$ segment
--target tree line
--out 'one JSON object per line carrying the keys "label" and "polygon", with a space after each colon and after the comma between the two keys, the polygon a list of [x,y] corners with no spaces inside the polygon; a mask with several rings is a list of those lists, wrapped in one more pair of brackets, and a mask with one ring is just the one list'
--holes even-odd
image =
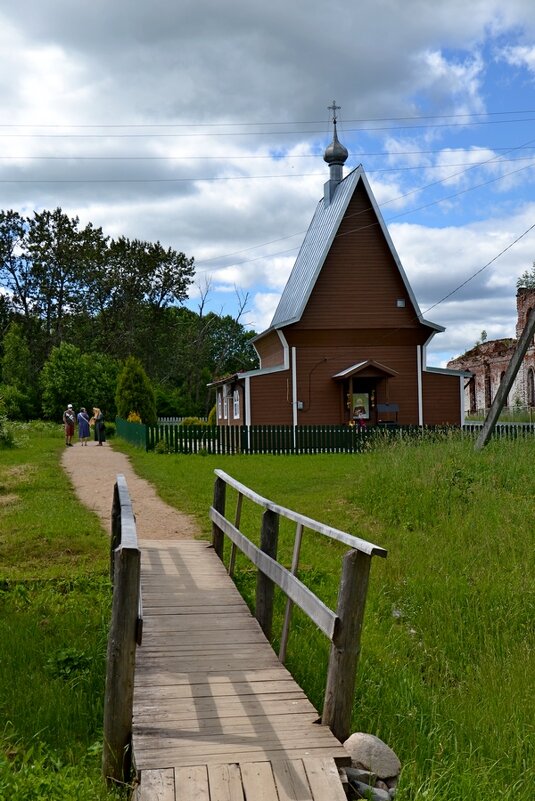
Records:
{"label": "tree line", "polygon": [[214,401],[206,384],[215,377],[257,366],[251,340],[255,333],[245,329],[238,317],[205,312],[208,289],[202,293],[197,312],[183,306],[194,279],[194,260],[173,249],[137,239],[106,237],[101,229],[90,224],[84,226],[58,208],[24,216],[14,210],[0,211],[0,402],[9,416],[17,420],[40,416],[56,419],[67,401],[82,405],[98,405],[110,417],[116,415],[115,393],[118,377],[128,359],[134,359],[146,373],[154,390],[158,415],[207,415]]}

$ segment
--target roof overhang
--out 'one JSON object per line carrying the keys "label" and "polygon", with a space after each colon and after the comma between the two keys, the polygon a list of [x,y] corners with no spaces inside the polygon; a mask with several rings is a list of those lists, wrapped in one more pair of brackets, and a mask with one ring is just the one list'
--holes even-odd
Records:
{"label": "roof overhang", "polygon": [[243,374],[237,373],[236,374],[228,375],[217,379],[205,385],[208,387],[215,387],[222,386],[226,384],[230,384],[235,383],[240,380]]}
{"label": "roof overhang", "polygon": [[332,376],[333,379],[339,381],[358,375],[362,377],[394,377],[398,375],[396,371],[374,360],[368,359],[355,364]]}
{"label": "roof overhang", "polygon": [[475,374],[468,370],[459,370],[451,368],[425,367],[424,372],[461,377],[465,377],[470,378]]}

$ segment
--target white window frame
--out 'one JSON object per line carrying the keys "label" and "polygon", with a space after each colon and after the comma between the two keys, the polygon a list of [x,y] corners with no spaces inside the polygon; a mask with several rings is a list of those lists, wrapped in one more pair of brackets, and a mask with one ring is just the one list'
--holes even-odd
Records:
{"label": "white window frame", "polygon": [[223,419],[222,418],[222,394],[223,394],[221,390],[219,390],[217,394],[217,415],[219,420]]}
{"label": "white window frame", "polygon": [[228,386],[225,384],[223,387],[223,419],[227,420],[228,418]]}
{"label": "white window frame", "polygon": [[234,389],[233,396],[233,419],[236,420],[240,418],[240,394],[239,389]]}

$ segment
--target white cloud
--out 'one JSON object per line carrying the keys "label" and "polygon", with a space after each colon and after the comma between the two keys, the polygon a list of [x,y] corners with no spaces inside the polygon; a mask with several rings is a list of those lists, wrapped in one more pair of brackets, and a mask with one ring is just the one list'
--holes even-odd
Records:
{"label": "white cloud", "polygon": [[[16,208],[25,213],[56,206],[104,228],[107,234],[158,240],[196,258],[199,279],[212,278],[215,308],[231,302],[235,285],[251,293],[251,320],[258,331],[268,325],[328,175],[320,154],[331,136],[326,107],[334,96],[342,107],[339,132],[351,152],[388,152],[388,157],[361,157],[386,219],[411,211],[403,223],[390,222],[392,235],[424,308],[492,257],[528,225],[533,208],[521,193],[532,179],[530,169],[505,176],[524,165],[497,161],[453,177],[457,162],[474,164],[530,138],[521,128],[455,126],[425,129],[425,120],[399,120],[399,130],[390,118],[465,114],[503,107],[504,88],[519,66],[534,71],[535,4],[530,0],[446,0],[440,3],[386,0],[334,0],[328,8],[300,0],[259,4],[236,0],[229,6],[213,0],[156,1],[151,5],[120,0],[82,5],[59,0],[5,0],[0,11],[0,89],[3,98],[2,153],[0,164],[4,208]],[[456,344],[484,328],[500,330],[513,315],[515,278],[533,262],[533,249],[525,239],[493,267],[429,316],[448,325],[448,333],[434,339]],[[508,71],[499,87],[490,83],[485,60],[498,44],[503,48],[499,68]],[[496,177],[501,179],[486,189],[431,206],[438,198]],[[524,84],[509,102],[532,109]],[[64,126],[59,129],[6,127],[15,124]],[[426,185],[446,179],[434,194]],[[469,306],[487,298],[492,306]],[[377,123],[357,123],[377,117]]]}
{"label": "white cloud", "polygon": [[280,297],[280,293],[267,293],[263,292],[254,294],[252,301],[252,306],[248,316],[247,323],[255,330],[259,332],[268,328],[270,324],[279,301]]}
{"label": "white cloud", "polygon": [[525,46],[527,45],[517,45],[504,48],[498,56],[512,66],[523,67],[527,68],[530,72],[535,73],[535,45]]}

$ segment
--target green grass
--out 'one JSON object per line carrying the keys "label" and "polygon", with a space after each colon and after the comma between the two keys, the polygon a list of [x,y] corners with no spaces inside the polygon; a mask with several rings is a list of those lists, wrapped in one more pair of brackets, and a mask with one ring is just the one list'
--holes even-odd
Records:
{"label": "green grass", "polygon": [[[175,456],[146,453],[121,444],[131,456],[137,473],[154,482],[165,500],[197,516],[207,536],[210,529],[207,513],[213,490],[213,470],[216,466],[274,501],[379,544],[390,551],[386,561],[374,558],[365,620],[352,729],[375,733],[396,750],[404,766],[398,799],[431,799],[435,801],[486,801],[490,798],[530,801],[535,797],[535,624],[534,542],[535,516],[535,443],[528,440],[494,442],[478,455],[472,451],[472,442],[451,437],[437,443],[401,443],[361,455],[271,456]],[[328,654],[327,642],[299,612],[295,614],[290,639],[288,665],[317,707],[321,710]],[[306,532],[302,555],[300,576],[328,605],[335,606],[343,548]],[[240,558],[238,583],[250,603],[254,590],[255,572]],[[261,516],[246,503],[241,528],[253,539],[257,539]],[[281,528],[279,555],[286,565],[290,564],[293,529],[286,525]],[[284,600],[277,596],[275,632],[279,632]],[[232,514],[234,499],[231,492],[226,507]]]}
{"label": "green grass", "polygon": [[80,799],[106,799],[118,796],[106,789],[101,776],[101,746],[106,644],[111,594],[107,575],[108,540],[96,517],[78,503],[59,462],[64,445],[60,426],[38,425],[18,426],[15,432],[17,447],[0,450],[0,801],[70,801]]}

